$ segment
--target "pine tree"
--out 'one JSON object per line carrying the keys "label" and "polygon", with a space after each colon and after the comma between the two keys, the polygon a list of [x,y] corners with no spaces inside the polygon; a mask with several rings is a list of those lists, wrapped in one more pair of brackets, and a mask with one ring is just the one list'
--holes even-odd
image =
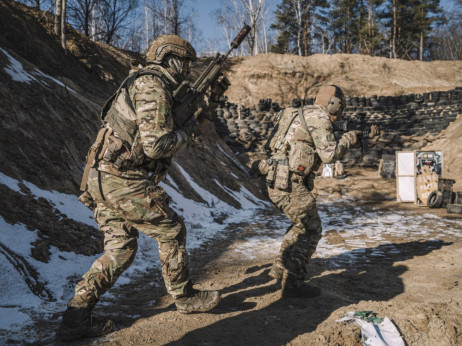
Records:
{"label": "pine tree", "polygon": [[382,50],[383,42],[383,36],[379,30],[377,18],[377,9],[381,4],[383,0],[361,0],[360,5],[359,32],[359,51],[361,54],[376,55],[380,55]]}
{"label": "pine tree", "polygon": [[279,31],[278,38],[278,42],[272,49],[273,52],[282,51],[286,51],[297,54],[301,56],[305,56],[311,54],[313,50],[313,40],[317,27],[321,26],[326,22],[321,9],[328,7],[328,0],[283,0],[278,6],[275,12],[276,22],[271,25],[271,28]]}
{"label": "pine tree", "polygon": [[432,29],[432,24],[435,23],[442,24],[443,20],[442,11],[441,7],[439,5],[439,0],[414,0],[413,3],[414,10],[413,17],[414,23],[417,25],[419,38],[419,60],[423,60],[424,50],[424,45]]}
{"label": "pine tree", "polygon": [[439,5],[439,0],[387,0],[383,11],[381,15],[390,43],[390,57],[394,58],[411,59],[423,59],[424,53],[424,45],[427,40],[432,29],[432,24],[442,22],[441,9]]}
{"label": "pine tree", "polygon": [[351,53],[358,52],[359,40],[359,34],[361,30],[361,0],[334,0],[332,6],[331,13],[332,22],[331,26],[336,40],[336,50],[345,53]]}

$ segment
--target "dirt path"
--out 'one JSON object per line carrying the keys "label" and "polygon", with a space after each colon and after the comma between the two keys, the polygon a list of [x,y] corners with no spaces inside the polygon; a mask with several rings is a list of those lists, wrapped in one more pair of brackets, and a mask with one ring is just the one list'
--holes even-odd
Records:
{"label": "dirt path", "polygon": [[[362,202],[345,202],[358,184],[363,186],[370,176],[359,176],[339,183],[343,188],[333,188],[344,193],[342,201],[330,202],[324,196],[333,185],[325,181],[318,183],[318,203],[325,234],[308,268],[312,283],[322,289],[322,295],[315,299],[279,299],[280,284],[266,276],[288,222],[281,214],[269,208],[249,222],[230,226],[226,237],[217,239],[191,254],[192,270],[197,287],[221,290],[223,297],[219,305],[210,313],[183,315],[176,312],[172,301],[166,294],[158,273],[146,273],[143,278],[114,292],[103,300],[95,313],[115,319],[118,330],[104,338],[83,340],[75,344],[149,345],[362,345],[360,330],[357,325],[335,322],[348,311],[373,310],[380,317],[389,317],[399,329],[408,345],[462,345],[462,293],[460,281],[462,276],[462,218],[446,214],[444,210],[432,210],[411,205],[404,205],[391,201],[394,189],[391,181],[382,180],[374,184],[382,184],[377,191],[371,187],[362,190],[368,196],[375,196],[376,200],[369,199]],[[381,191],[382,200],[376,198]]]}

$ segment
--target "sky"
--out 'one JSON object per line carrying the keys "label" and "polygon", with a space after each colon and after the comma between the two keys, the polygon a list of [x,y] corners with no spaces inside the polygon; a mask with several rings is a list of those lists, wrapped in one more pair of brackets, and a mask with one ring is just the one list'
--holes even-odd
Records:
{"label": "sky", "polygon": [[[208,39],[223,39],[223,31],[217,24],[215,19],[212,13],[223,5],[223,0],[190,0],[186,2],[194,4],[196,15],[196,24],[202,35],[201,36],[200,41],[195,44],[203,44]],[[274,15],[273,14],[281,0],[265,0],[269,9],[268,13],[270,17],[267,22],[268,26],[273,22]],[[441,5],[445,11],[450,11],[454,6],[455,0],[440,0]]]}
{"label": "sky", "polygon": [[[195,10],[197,14],[196,17],[196,24],[201,32],[201,41],[205,41],[208,39],[224,39],[223,30],[218,26],[214,17],[213,12],[223,6],[222,0],[191,0],[194,4]],[[277,5],[281,1],[277,0],[266,0],[267,7],[270,8],[268,12],[270,17],[272,17]],[[268,27],[272,23],[272,19],[268,21]]]}

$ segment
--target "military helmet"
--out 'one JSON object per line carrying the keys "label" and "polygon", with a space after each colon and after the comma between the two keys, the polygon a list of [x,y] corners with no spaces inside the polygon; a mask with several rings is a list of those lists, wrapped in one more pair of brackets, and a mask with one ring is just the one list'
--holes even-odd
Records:
{"label": "military helmet", "polygon": [[194,61],[196,60],[196,51],[189,42],[177,35],[170,34],[160,36],[153,40],[147,51],[146,56],[146,61],[160,64],[160,63],[164,61],[165,57],[171,54],[179,57],[183,59],[188,59]]}
{"label": "military helmet", "polygon": [[329,114],[336,116],[340,116],[344,109],[346,104],[345,97],[342,91],[338,86],[334,85],[327,86],[322,86],[319,91],[316,97],[315,104],[319,104],[325,108]]}

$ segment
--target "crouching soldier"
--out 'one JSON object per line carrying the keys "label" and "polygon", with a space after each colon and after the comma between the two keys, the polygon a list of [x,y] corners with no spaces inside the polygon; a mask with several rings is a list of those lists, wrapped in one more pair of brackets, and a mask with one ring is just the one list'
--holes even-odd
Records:
{"label": "crouching soldier", "polygon": [[[297,297],[306,298],[315,297],[320,294],[320,289],[307,284],[305,280],[307,272],[306,267],[321,237],[322,228],[316,205],[316,201],[311,192],[314,186],[315,173],[322,163],[331,163],[342,158],[348,149],[358,144],[357,132],[353,131],[347,132],[337,141],[333,134],[332,122],[340,120],[345,104],[345,99],[343,93],[339,87],[331,85],[321,87],[315,101],[315,105],[296,108],[287,108],[280,113],[277,123],[265,146],[268,153],[268,160],[261,160],[258,164],[258,170],[266,181],[268,195],[273,204],[286,214],[292,222],[283,239],[279,253],[269,273],[275,280],[282,280],[282,297]],[[370,137],[378,135],[378,130],[376,126],[371,127]]]}
{"label": "crouching soldier", "polygon": [[130,266],[136,254],[138,231],[142,232],[158,242],[162,273],[167,291],[173,298],[179,312],[186,313],[208,311],[217,305],[220,299],[219,291],[199,291],[193,288],[189,276],[188,256],[186,250],[186,231],[184,221],[169,205],[169,198],[158,184],[167,173],[175,154],[189,147],[200,132],[200,128],[194,117],[180,128],[176,127],[172,114],[173,102],[172,92],[184,80],[190,69],[190,63],[196,59],[196,52],[189,42],[175,35],[165,35],[154,39],[146,54],[147,66],[131,73],[103,108],[102,115],[103,125],[87,157],[87,166],[84,173],[81,189],[87,191],[79,198],[86,204],[94,203],[94,218],[104,235],[104,253],[92,266],[75,288],[75,295],[68,303],[68,309],[64,312],[62,324],[58,332],[58,337],[65,341],[87,336],[98,336],[111,332],[114,326],[112,321],[97,321],[92,315],[92,311],[102,294],[112,287],[121,274]]}

